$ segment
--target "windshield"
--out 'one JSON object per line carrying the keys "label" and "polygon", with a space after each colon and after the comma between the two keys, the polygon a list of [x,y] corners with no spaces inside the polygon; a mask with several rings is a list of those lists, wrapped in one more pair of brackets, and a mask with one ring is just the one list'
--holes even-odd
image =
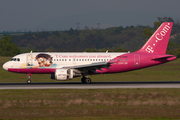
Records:
{"label": "windshield", "polygon": [[13,58],[9,61],[20,61],[20,58]]}

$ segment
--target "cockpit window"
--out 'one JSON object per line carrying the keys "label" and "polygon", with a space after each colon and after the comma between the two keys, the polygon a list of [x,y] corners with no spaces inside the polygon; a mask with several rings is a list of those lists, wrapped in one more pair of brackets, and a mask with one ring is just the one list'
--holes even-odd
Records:
{"label": "cockpit window", "polygon": [[9,61],[20,61],[20,58],[13,58]]}

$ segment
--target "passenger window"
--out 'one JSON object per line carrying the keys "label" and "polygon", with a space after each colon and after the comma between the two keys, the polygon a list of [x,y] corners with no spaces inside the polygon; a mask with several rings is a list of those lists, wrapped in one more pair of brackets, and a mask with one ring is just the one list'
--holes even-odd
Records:
{"label": "passenger window", "polygon": [[64,61],[64,59],[61,60]]}
{"label": "passenger window", "polygon": [[17,60],[18,61],[20,61],[19,57]]}
{"label": "passenger window", "polygon": [[125,60],[128,61],[128,59]]}
{"label": "passenger window", "polygon": [[71,61],[71,59],[68,60]]}

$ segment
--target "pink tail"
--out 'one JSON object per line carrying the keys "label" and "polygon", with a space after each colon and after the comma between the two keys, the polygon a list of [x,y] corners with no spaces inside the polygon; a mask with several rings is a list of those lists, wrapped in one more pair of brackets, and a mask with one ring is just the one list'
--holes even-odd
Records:
{"label": "pink tail", "polygon": [[139,50],[137,52],[146,53],[153,54],[151,53],[158,54],[165,54],[166,52],[167,47],[171,31],[173,23],[174,22],[165,22],[161,24],[161,25],[150,38],[143,47]]}

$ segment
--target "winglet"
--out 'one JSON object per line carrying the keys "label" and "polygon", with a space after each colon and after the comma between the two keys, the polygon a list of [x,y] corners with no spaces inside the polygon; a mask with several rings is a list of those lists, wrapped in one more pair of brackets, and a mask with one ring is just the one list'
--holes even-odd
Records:
{"label": "winglet", "polygon": [[146,53],[153,54],[165,54],[166,52],[167,47],[171,31],[173,23],[174,22],[165,22],[161,24],[161,25],[154,33],[142,48],[136,52]]}

